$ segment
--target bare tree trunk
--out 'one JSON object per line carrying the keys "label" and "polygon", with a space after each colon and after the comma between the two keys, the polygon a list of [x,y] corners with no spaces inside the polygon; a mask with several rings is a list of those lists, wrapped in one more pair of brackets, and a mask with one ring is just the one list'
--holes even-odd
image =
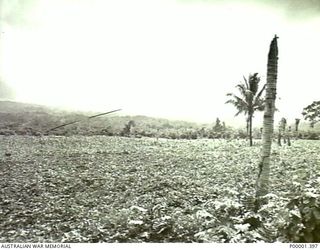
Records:
{"label": "bare tree trunk", "polygon": [[249,114],[249,134],[250,146],[253,146],[252,131],[252,114]]}
{"label": "bare tree trunk", "polygon": [[282,138],[281,134],[281,130],[279,127],[278,138],[278,145],[281,146],[281,138]]}
{"label": "bare tree trunk", "polygon": [[295,121],[295,131],[298,132],[299,122],[300,124],[300,119],[296,118]]}
{"label": "bare tree trunk", "polygon": [[249,136],[249,115],[246,119],[246,130],[247,134],[245,135],[247,135],[247,139],[251,138]]}
{"label": "bare tree trunk", "polygon": [[256,205],[255,209],[258,210],[263,202],[261,198],[267,194],[269,190],[270,161],[271,149],[273,133],[274,119],[275,104],[276,94],[277,72],[278,64],[278,55],[277,36],[275,36],[271,43],[268,56],[267,75],[266,100],[266,104],[264,113],[263,128],[263,139],[262,154],[261,161],[259,165],[259,172],[257,181],[256,186]]}
{"label": "bare tree trunk", "polygon": [[289,125],[287,133],[287,142],[288,146],[291,146],[291,142],[290,138],[291,134],[291,128]]}

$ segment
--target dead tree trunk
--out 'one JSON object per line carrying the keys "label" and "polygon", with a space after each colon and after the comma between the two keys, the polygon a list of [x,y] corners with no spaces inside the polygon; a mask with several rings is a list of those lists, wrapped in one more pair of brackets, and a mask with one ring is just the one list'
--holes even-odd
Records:
{"label": "dead tree trunk", "polygon": [[263,139],[262,154],[261,161],[259,165],[259,172],[256,185],[256,200],[255,209],[258,210],[263,202],[261,198],[267,194],[269,190],[270,161],[271,149],[273,133],[276,92],[277,75],[278,63],[278,55],[277,36],[275,36],[271,43],[268,56],[267,73],[266,101],[263,123]]}

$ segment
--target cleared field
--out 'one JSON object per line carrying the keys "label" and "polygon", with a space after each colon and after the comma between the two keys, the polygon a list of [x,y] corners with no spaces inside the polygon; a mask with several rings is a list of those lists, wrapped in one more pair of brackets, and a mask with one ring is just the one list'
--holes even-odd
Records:
{"label": "cleared field", "polygon": [[[252,221],[258,216],[250,212],[260,153],[260,146],[248,147],[246,141],[206,140],[185,140],[141,139],[97,136],[87,137],[82,136],[68,137],[45,137],[1,136],[0,141],[0,242],[188,242],[194,241],[227,242],[274,241],[278,236],[275,232],[264,235]],[[281,220],[281,214],[286,204],[295,194],[298,186],[301,190],[307,185],[314,187],[318,195],[320,191],[320,141],[293,141],[291,147],[273,145],[273,153],[269,205],[259,214],[270,229],[276,229]]]}

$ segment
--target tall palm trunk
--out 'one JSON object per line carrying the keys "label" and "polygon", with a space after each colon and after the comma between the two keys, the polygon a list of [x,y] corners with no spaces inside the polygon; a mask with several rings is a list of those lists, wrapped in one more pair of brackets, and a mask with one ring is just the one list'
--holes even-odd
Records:
{"label": "tall palm trunk", "polygon": [[256,211],[260,207],[262,202],[261,197],[267,194],[269,189],[270,162],[271,147],[272,143],[274,120],[275,103],[276,95],[276,91],[278,60],[278,55],[277,36],[275,36],[271,43],[268,56],[267,75],[266,100],[265,110],[264,114],[263,125],[263,139],[262,154],[261,161],[259,165],[259,172],[257,181],[256,186]]}
{"label": "tall palm trunk", "polygon": [[246,138],[249,138],[249,115],[246,119],[246,130],[247,134],[246,132]]}

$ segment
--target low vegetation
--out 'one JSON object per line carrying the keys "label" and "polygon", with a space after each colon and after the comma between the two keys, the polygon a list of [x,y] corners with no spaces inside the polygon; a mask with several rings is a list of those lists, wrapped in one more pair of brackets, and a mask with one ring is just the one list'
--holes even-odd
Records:
{"label": "low vegetation", "polygon": [[269,202],[258,211],[253,212],[257,171],[260,149],[260,141],[255,141],[251,148],[245,140],[183,140],[90,136],[72,136],[68,137],[54,136],[37,137],[31,136],[0,136],[0,242],[276,242],[319,242],[320,212],[320,141],[293,140],[291,146],[274,146],[272,153],[272,167],[270,175],[270,193],[265,197]]}

